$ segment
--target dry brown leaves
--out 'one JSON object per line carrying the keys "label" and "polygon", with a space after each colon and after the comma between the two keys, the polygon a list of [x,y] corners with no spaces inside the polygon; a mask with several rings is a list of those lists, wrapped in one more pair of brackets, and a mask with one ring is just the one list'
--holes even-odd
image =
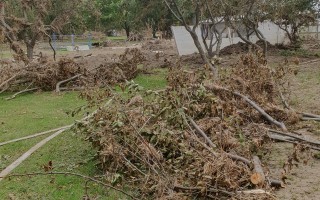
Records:
{"label": "dry brown leaves", "polygon": [[65,84],[64,87],[71,89],[84,86],[91,87],[103,87],[128,80],[130,80],[138,74],[138,66],[144,59],[142,53],[137,49],[127,49],[123,55],[120,55],[119,59],[115,62],[102,64],[97,68],[89,70],[81,64],[77,63],[72,59],[68,58],[64,58],[56,62],[47,60],[45,56],[33,61],[28,66],[23,66],[22,64],[12,63],[3,64],[0,68],[0,85],[15,75],[19,75],[11,81],[3,85],[0,91],[8,86],[10,91],[18,91],[27,87],[35,87],[45,91],[51,91],[55,89],[57,83],[70,78],[76,75],[81,74],[79,78],[71,81]]}
{"label": "dry brown leaves", "polygon": [[[212,82],[211,71],[203,69],[195,71],[185,70],[178,64],[170,69],[168,75],[168,86],[165,90],[159,91],[145,90],[133,82],[129,82],[122,89],[128,91],[128,95],[122,96],[111,91],[105,92],[105,96],[101,96],[101,93],[86,93],[89,102],[100,102],[96,99],[112,99],[112,103],[105,107],[101,107],[101,103],[97,104],[100,108],[92,120],[85,124],[79,124],[78,131],[87,134],[89,140],[98,150],[98,158],[108,180],[115,185],[128,187],[143,199],[224,199],[248,199],[252,198],[236,192],[256,188],[250,181],[252,168],[241,162],[232,160],[226,156],[226,152],[249,158],[253,155],[258,155],[262,156],[268,152],[268,142],[265,138],[267,125],[260,115],[241,99],[225,92],[208,90],[204,85],[208,82]],[[238,62],[225,77],[221,79],[220,85],[242,92],[270,111],[280,112],[286,120],[292,113],[284,112],[276,106],[272,107],[269,105],[276,105],[275,97],[276,93],[274,76],[273,72],[259,58],[252,55],[246,55]],[[210,150],[206,145],[202,137],[196,134],[187,121],[187,116],[191,117],[218,147]],[[257,199],[273,199],[269,194],[256,196]],[[217,156],[213,155],[212,151],[218,152]],[[269,189],[266,183],[262,188]]]}

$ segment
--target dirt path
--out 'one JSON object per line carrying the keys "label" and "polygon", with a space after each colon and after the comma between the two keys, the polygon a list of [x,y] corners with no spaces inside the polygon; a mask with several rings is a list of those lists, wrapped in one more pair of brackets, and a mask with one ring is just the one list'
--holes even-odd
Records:
{"label": "dirt path", "polygon": [[[277,197],[282,200],[282,199],[289,200],[293,199],[300,200],[316,200],[320,199],[320,159],[310,158],[307,164],[299,163],[299,167],[294,167],[290,174],[288,174],[287,187],[276,192]],[[298,75],[293,78],[292,90],[293,90],[291,105],[296,109],[307,112],[320,114],[320,62],[300,66]],[[282,166],[289,156],[293,151],[293,144],[275,143],[273,146],[273,151],[269,158],[268,163],[270,169],[270,173],[275,177],[281,177]],[[294,129],[299,131],[302,135],[311,136],[320,140],[320,122],[301,122],[294,127]],[[320,152],[313,152],[313,154]]]}

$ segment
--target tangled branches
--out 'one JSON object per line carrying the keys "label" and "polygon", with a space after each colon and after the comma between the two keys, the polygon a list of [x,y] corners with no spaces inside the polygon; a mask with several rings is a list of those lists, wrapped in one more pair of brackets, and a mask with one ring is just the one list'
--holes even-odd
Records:
{"label": "tangled branches", "polygon": [[[0,67],[0,91],[4,91],[8,90],[13,91],[18,91],[25,88],[36,88],[45,91],[51,91],[69,90],[83,88],[84,86],[89,87],[95,87],[93,86],[104,87],[107,85],[122,82],[134,78],[138,72],[137,65],[144,60],[142,53],[137,49],[127,49],[124,54],[120,56],[118,60],[112,63],[108,63],[102,64],[98,67],[93,69],[88,69],[88,67],[78,63],[72,59],[64,58],[56,62],[54,61],[48,61],[44,56],[30,63],[26,66],[22,66],[18,64],[10,63],[12,64]],[[64,89],[59,87],[64,84]]]}
{"label": "tangled branches", "polygon": [[[110,183],[124,185],[137,193],[140,198],[163,199],[188,199],[195,198],[199,199],[244,198],[242,190],[250,190],[256,188],[271,189],[267,181],[258,184],[249,180],[254,171],[250,159],[255,155],[263,155],[268,152],[268,137],[266,127],[271,126],[260,114],[241,98],[229,92],[214,89],[208,86],[225,87],[227,84],[230,91],[238,90],[249,96],[263,108],[268,108],[276,102],[269,95],[274,95],[273,82],[263,82],[272,75],[272,70],[256,62],[251,54],[242,59],[238,65],[240,68],[238,72],[233,71],[218,84],[212,81],[210,70],[186,71],[180,65],[170,68],[168,75],[168,87],[164,90],[159,91],[145,90],[133,82],[127,82],[125,88],[129,95],[120,95],[108,90],[105,95],[88,93],[84,94],[92,105],[100,99],[112,98],[112,105],[100,109],[89,123],[79,124],[77,130],[88,135],[88,139],[98,151],[98,160]],[[291,114],[283,111],[275,105],[271,109],[284,114],[279,119],[289,119]],[[258,198],[270,199],[269,193],[266,192]],[[256,82],[251,88],[246,84]],[[251,70],[250,76],[246,73]],[[242,79],[247,81],[237,81]]]}

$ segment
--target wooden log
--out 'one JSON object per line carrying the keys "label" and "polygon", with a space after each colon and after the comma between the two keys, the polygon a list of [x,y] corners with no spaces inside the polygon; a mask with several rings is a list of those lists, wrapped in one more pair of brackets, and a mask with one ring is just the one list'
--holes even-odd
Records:
{"label": "wooden log", "polygon": [[270,186],[278,189],[279,188],[285,188],[285,185],[282,181],[273,179],[269,179],[268,181]]}
{"label": "wooden log", "polygon": [[263,185],[265,181],[265,175],[262,167],[261,162],[258,156],[253,156],[252,160],[253,162],[254,168],[254,172],[251,176],[250,178],[251,182],[255,185]]}

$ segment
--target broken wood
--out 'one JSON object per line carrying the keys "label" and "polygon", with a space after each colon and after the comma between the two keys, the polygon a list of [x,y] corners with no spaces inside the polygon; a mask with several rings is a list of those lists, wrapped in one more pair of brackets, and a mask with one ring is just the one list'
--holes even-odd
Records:
{"label": "broken wood", "polygon": [[[296,141],[292,138],[288,137],[283,137],[278,135],[270,134],[269,132],[268,137],[271,139],[277,141],[290,143],[295,144],[301,144],[301,142]],[[302,144],[305,146],[311,149],[315,150],[320,151],[320,148],[309,144]]]}
{"label": "broken wood", "polygon": [[30,139],[41,136],[47,134],[57,131],[61,130],[62,129],[69,128],[73,125],[67,125],[69,126],[65,126],[58,128],[46,131],[39,133],[38,133],[31,135],[20,138],[15,139],[8,141],[0,143],[0,146],[2,146],[12,143],[24,140]]}
{"label": "broken wood", "polygon": [[287,131],[287,129],[284,123],[276,120],[268,114],[258,105],[253,101],[246,96],[241,94],[241,93],[234,91],[232,91],[226,88],[214,85],[206,85],[206,87],[212,90],[221,90],[229,92],[239,97],[240,97],[253,107],[255,109],[266,119],[271,123],[274,124],[279,127],[285,131]]}
{"label": "broken wood", "polygon": [[6,100],[12,100],[13,99],[17,96],[21,94],[33,91],[40,89],[38,88],[33,88],[29,89],[26,89],[18,92],[14,94],[10,97],[6,98]]}
{"label": "broken wood", "polygon": [[251,176],[250,178],[251,182],[255,185],[263,185],[265,181],[265,175],[262,167],[261,162],[258,156],[253,156],[252,160],[253,162],[254,168],[254,172]]}
{"label": "broken wood", "polygon": [[82,74],[78,74],[74,76],[65,80],[61,81],[56,84],[56,90],[54,91],[59,92],[60,92],[60,85],[66,83],[75,79],[81,76],[82,76]]}
{"label": "broken wood", "polygon": [[188,116],[188,120],[192,123],[191,124],[196,130],[200,135],[201,133],[201,135],[209,145],[211,148],[216,148],[216,145],[214,144],[213,143],[211,140],[201,129],[195,122],[192,118]]}
{"label": "broken wood", "polygon": [[[222,153],[224,154],[231,159],[235,161],[240,161],[244,163],[248,166],[251,166],[251,161],[241,156],[235,155],[230,153],[224,152]],[[213,149],[209,147],[209,146],[197,139],[198,144],[199,143],[211,153],[216,157],[219,156],[220,153],[218,153],[212,150]],[[193,131],[190,126],[187,120],[188,119],[184,119],[186,123],[190,128],[191,131]],[[209,141],[211,139],[206,136]],[[191,120],[193,119],[189,117]]]}
{"label": "broken wood", "polygon": [[314,145],[320,145],[320,141],[318,141],[313,139],[312,141],[304,138],[300,136],[296,135],[292,133],[287,132],[287,133],[275,130],[269,129],[268,131],[272,133],[274,133],[286,136],[297,139],[297,140],[301,141]]}
{"label": "broken wood", "polygon": [[0,88],[1,88],[5,85],[9,83],[9,82],[13,80],[21,74],[19,73],[18,73],[14,75],[2,83],[1,82]]}
{"label": "broken wood", "polygon": [[320,123],[320,118],[304,117],[302,117],[301,120],[306,121],[319,121]]}
{"label": "broken wood", "polygon": [[268,179],[269,184],[270,186],[278,189],[279,188],[285,188],[285,184],[281,181],[273,179]]}
{"label": "broken wood", "polygon": [[303,115],[303,117],[316,118],[320,118],[320,115],[319,115],[308,113],[300,112],[302,113],[299,113]]}
{"label": "broken wood", "polygon": [[15,174],[9,175],[5,177],[0,176],[0,181],[2,177],[3,178],[20,177],[41,176],[50,176],[55,175],[72,176],[79,177],[93,182],[101,185],[105,187],[110,188],[117,191],[122,193],[135,200],[139,200],[138,199],[126,192],[111,185],[105,183],[92,177],[83,175],[78,173],[68,172],[37,172],[33,173],[17,174]]}
{"label": "broken wood", "polygon": [[32,154],[48,142],[65,131],[69,129],[70,128],[66,128],[58,131],[46,138],[41,141],[26,152],[11,164],[7,167],[1,172],[0,173],[0,182],[5,177],[12,171],[17,167]]}

